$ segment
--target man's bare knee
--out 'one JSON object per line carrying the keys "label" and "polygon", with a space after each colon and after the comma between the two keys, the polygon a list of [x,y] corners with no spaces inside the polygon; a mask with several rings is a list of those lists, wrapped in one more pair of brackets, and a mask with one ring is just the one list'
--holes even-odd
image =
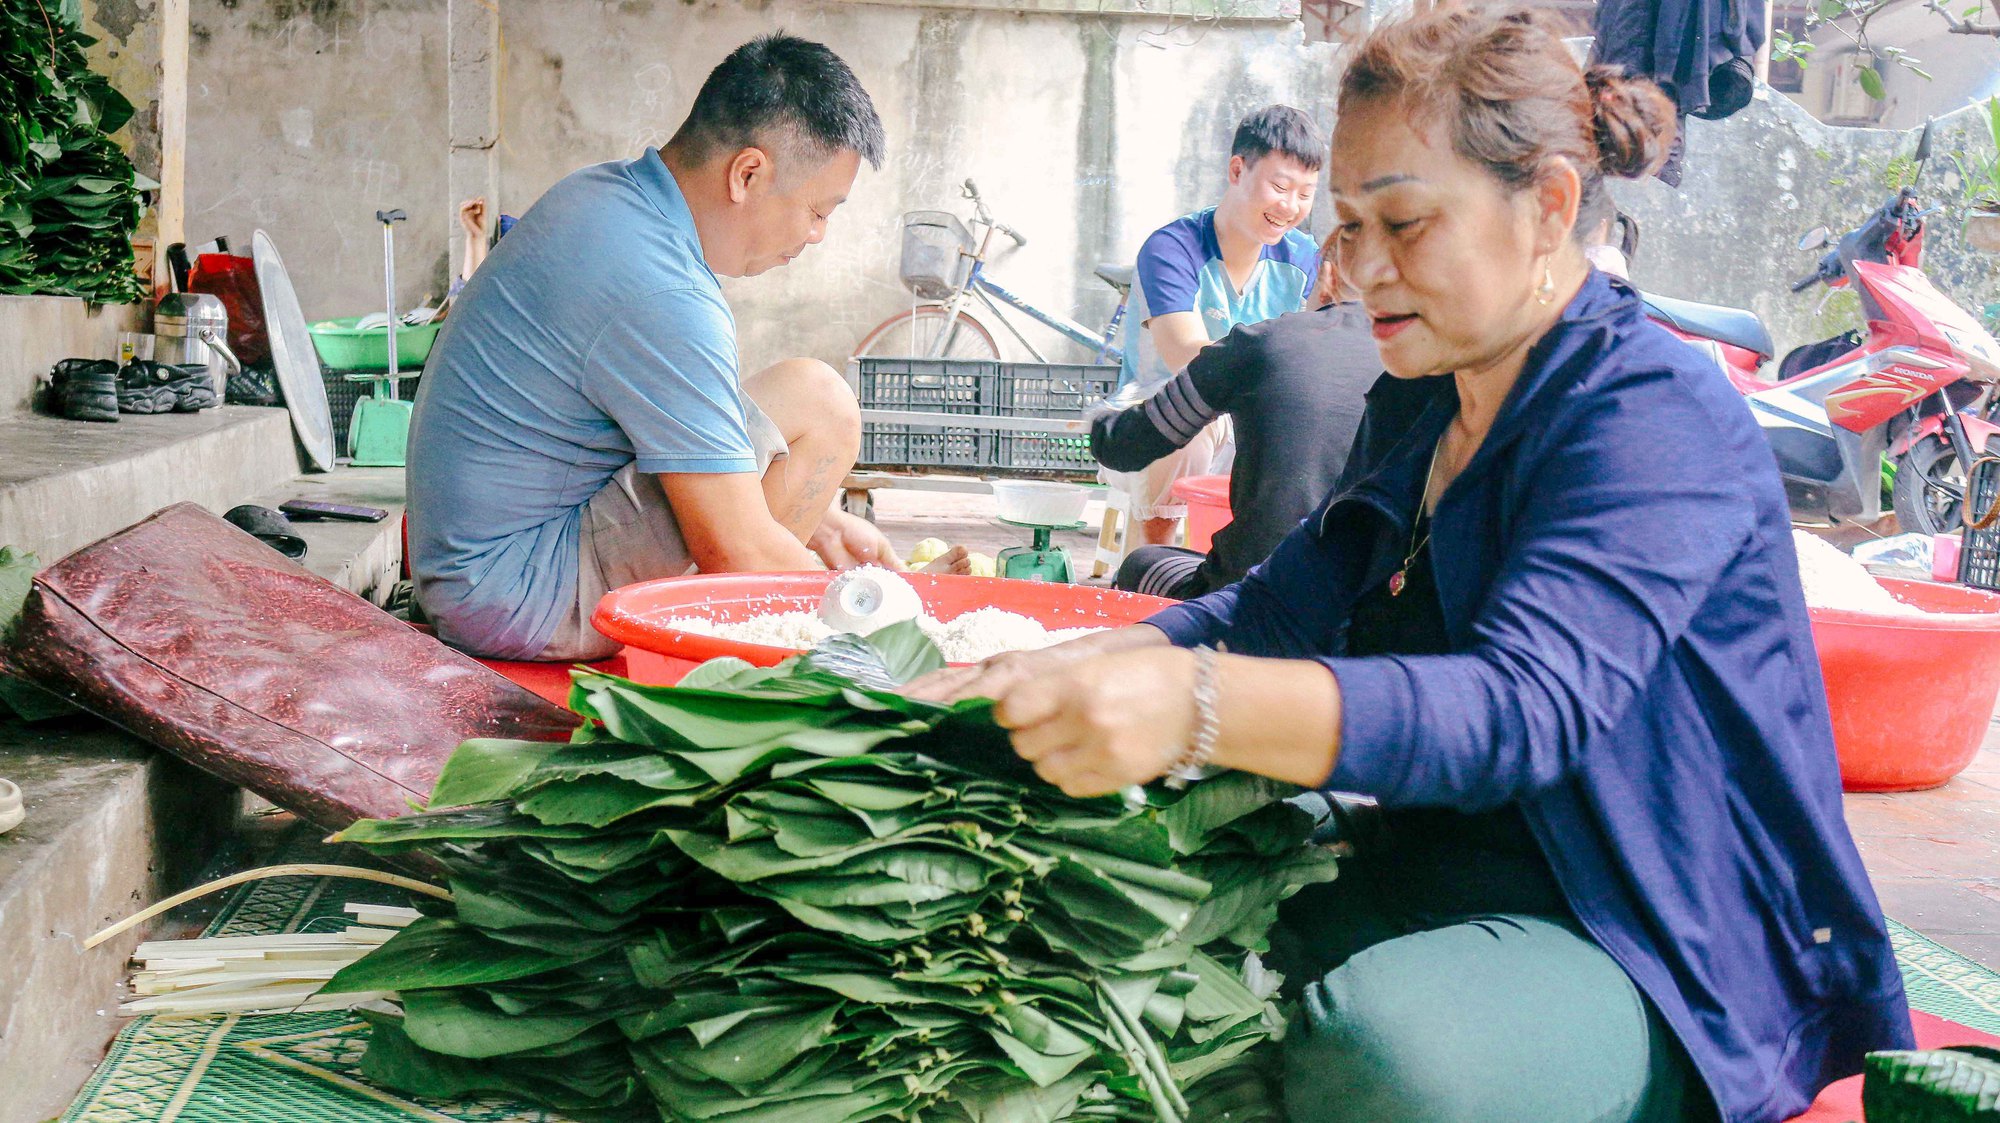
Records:
{"label": "man's bare knee", "polygon": [[812,358],[793,358],[771,365],[744,379],[744,390],[793,442],[809,432],[840,443],[858,442],[860,422],[858,401],[844,378],[828,363]]}

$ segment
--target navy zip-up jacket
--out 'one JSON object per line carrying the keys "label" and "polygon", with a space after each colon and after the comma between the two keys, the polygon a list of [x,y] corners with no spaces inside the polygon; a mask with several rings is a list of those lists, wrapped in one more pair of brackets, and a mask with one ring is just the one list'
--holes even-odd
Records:
{"label": "navy zip-up jacket", "polygon": [[1400,565],[1433,447],[1458,409],[1452,378],[1381,379],[1370,392],[1356,448],[1330,499],[1241,582],[1152,617],[1178,646],[1225,644],[1234,653],[1321,660],[1336,677],[1343,697],[1342,749],[1326,788],[1374,795],[1387,805],[1483,810],[1518,803],[1577,919],[1659,1008],[1695,1062],[1728,1123],[1783,1120],[1804,1109],[1824,1084],[1858,1071],[1865,1051],[1912,1046],[1907,1003],[1878,904],[1845,824],[1827,707],[1776,463],[1748,409],[1713,362],[1648,322],[1632,289],[1594,272],[1556,326],[1538,343],[1482,446],[1435,505],[1430,550],[1453,655],[1344,658],[1344,634],[1355,598]]}

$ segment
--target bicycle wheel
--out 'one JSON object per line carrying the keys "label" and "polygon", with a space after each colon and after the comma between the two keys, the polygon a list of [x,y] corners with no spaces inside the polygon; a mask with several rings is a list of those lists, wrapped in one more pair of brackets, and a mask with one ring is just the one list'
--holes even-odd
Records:
{"label": "bicycle wheel", "polygon": [[[853,357],[931,357],[933,345],[946,326],[945,308],[933,304],[917,306],[889,318],[869,332],[855,349]],[[999,360],[1000,350],[991,332],[968,312],[961,310],[956,317],[956,331],[949,345],[938,358]]]}

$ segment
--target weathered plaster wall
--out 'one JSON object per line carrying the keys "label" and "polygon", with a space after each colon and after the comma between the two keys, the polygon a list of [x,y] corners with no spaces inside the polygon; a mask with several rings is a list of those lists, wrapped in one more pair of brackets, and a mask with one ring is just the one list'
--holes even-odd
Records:
{"label": "weathered plaster wall", "polygon": [[266,229],[284,257],[306,315],[311,319],[376,311],[383,305],[382,232],[372,216],[377,209],[403,208],[411,218],[396,231],[399,304],[444,295],[446,231],[457,227],[446,200],[445,27],[443,0],[194,0],[191,15],[186,225],[190,243],[225,235],[245,253],[253,229]]}
{"label": "weathered plaster wall", "polygon": [[92,70],[103,75],[135,106],[132,120],[114,136],[142,174],[158,179],[160,168],[158,103],[161,81],[161,36],[157,16],[157,0],[82,0],[85,31],[99,41],[86,52]]}
{"label": "weathered plaster wall", "polygon": [[[1795,248],[1801,234],[1824,223],[1837,234],[1853,227],[1888,198],[1906,163],[1891,163],[1914,152],[1917,133],[1831,127],[1821,123],[1785,97],[1772,94],[1723,122],[1689,121],[1686,176],[1678,191],[1655,181],[1614,185],[1621,207],[1640,221],[1643,236],[1632,277],[1641,287],[1671,296],[1750,308],[1764,318],[1781,350],[1825,336],[1856,321],[1853,298],[1839,294],[1820,312],[1824,287],[1793,295],[1788,283],[1810,272],[1819,255]],[[2000,297],[2000,259],[1967,247],[1951,211],[1931,216],[1924,269],[1942,290],[1975,309]],[[1992,145],[1971,109],[1938,119],[1932,164],[1919,188],[1929,204],[1958,202],[1961,186],[1947,155],[1956,150],[1992,153]]]}
{"label": "weathered plaster wall", "polygon": [[[1108,316],[1116,296],[1089,274],[1098,260],[1130,260],[1144,236],[1169,219],[1211,201],[1221,188],[1231,131],[1242,113],[1275,100],[1297,104],[1322,116],[1331,103],[1332,47],[1304,44],[1297,25],[1280,22],[1200,23],[846,3],[628,0],[618,3],[516,5],[507,8],[500,159],[504,209],[516,214],[560,176],[585,163],[633,155],[670,137],[709,69],[741,41],[778,27],[825,42],[851,63],[885,119],[891,156],[880,172],[864,170],[849,202],[836,214],[827,240],[785,270],[725,285],[736,312],[746,370],[794,353],[840,361],[869,328],[909,302],[896,276],[901,215],[907,209],[940,208],[967,215],[956,185],[972,176],[998,216],[1031,239],[999,259],[994,272],[1021,295],[1092,324]],[[1025,326],[1040,347],[1068,347],[1036,326]]]}
{"label": "weathered plaster wall", "polygon": [[[1089,273],[1098,260],[1130,260],[1147,232],[1219,193],[1233,124],[1246,111],[1277,100],[1297,104],[1330,125],[1333,47],[1304,43],[1298,25],[1282,19],[1224,21],[1175,9],[1155,17],[1031,13],[823,0],[538,0],[504,6],[499,155],[502,209],[519,215],[560,176],[587,163],[632,156],[669,138],[709,69],[742,40],[779,28],[823,40],[848,59],[879,104],[892,154],[882,172],[865,171],[825,242],[787,270],[730,285],[747,369],[798,352],[841,361],[865,331],[909,299],[896,278],[900,214],[937,206],[963,213],[957,183],[975,177],[996,212],[1032,240],[1001,258],[995,272],[1025,297],[1093,324],[1108,316],[1116,297]],[[402,206],[412,218],[397,230],[398,297],[404,305],[445,288],[448,243],[458,233],[446,180],[445,0],[193,0],[188,139],[188,238],[200,241],[222,234],[245,246],[253,228],[269,230],[285,257],[309,319],[366,312],[381,304],[379,207]],[[157,69],[158,45],[144,36],[153,0],[92,0],[108,46],[125,34],[122,66]],[[1220,5],[1258,17],[1289,10],[1280,0]],[[1037,344],[1069,356],[1065,342],[1028,324]]]}

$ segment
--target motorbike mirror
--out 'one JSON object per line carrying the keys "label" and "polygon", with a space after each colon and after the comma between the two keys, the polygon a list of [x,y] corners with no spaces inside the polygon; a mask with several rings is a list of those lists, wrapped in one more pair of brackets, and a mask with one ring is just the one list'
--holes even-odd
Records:
{"label": "motorbike mirror", "polygon": [[1829,228],[1825,224],[1814,228],[1801,236],[1797,244],[1799,249],[1808,251],[1819,249],[1827,245],[1831,235]]}
{"label": "motorbike mirror", "polygon": [[1927,119],[1921,132],[1913,158],[1915,162],[1920,165],[1926,162],[1931,155],[1934,119]]}

